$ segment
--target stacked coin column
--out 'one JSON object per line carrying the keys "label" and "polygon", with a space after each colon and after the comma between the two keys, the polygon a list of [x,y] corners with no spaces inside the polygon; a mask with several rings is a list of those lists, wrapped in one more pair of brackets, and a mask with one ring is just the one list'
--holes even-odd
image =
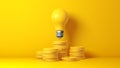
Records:
{"label": "stacked coin column", "polygon": [[63,57],[68,56],[69,47],[66,41],[55,41],[53,42],[54,48],[58,49],[59,53],[59,58],[61,59]]}
{"label": "stacked coin column", "polygon": [[70,56],[72,57],[76,57],[78,59],[84,59],[85,57],[84,51],[84,47],[80,46],[78,47],[70,47]]}
{"label": "stacked coin column", "polygon": [[59,59],[59,54],[58,49],[52,48],[44,48],[43,51],[43,60],[48,61],[58,61]]}

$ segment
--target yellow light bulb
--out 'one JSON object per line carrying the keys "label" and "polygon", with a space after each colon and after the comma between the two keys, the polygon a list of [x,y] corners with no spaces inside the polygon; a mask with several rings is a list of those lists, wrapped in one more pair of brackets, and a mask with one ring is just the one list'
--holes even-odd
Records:
{"label": "yellow light bulb", "polygon": [[62,9],[57,9],[53,11],[52,16],[52,21],[54,24],[56,31],[56,35],[58,38],[62,38],[63,37],[64,27],[68,20],[68,17],[66,12]]}

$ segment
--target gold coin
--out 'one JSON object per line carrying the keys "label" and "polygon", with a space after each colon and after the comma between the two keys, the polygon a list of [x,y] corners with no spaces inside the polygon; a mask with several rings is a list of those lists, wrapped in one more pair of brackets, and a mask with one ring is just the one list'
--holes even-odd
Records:
{"label": "gold coin", "polygon": [[58,45],[54,45],[54,47],[63,48],[68,48],[68,45],[62,45],[64,46]]}
{"label": "gold coin", "polygon": [[53,44],[56,45],[66,45],[66,41],[54,41]]}
{"label": "gold coin", "polygon": [[84,54],[84,48],[81,46],[77,47],[71,47],[70,50],[70,55],[71,53],[76,54]]}
{"label": "gold coin", "polygon": [[48,52],[44,52],[43,55],[57,55],[59,52],[52,53]]}
{"label": "gold coin", "polygon": [[70,50],[70,52],[74,52],[73,53],[75,52],[82,53],[86,52],[83,50]]}
{"label": "gold coin", "polygon": [[58,50],[54,48],[44,48],[43,51],[53,51],[53,52]]}
{"label": "gold coin", "polygon": [[70,56],[84,56],[84,54],[76,53],[70,53]]}
{"label": "gold coin", "polygon": [[[85,56],[81,56],[77,57],[77,56],[75,57],[79,60],[85,59]],[[76,56],[72,56],[70,57],[74,57]]]}
{"label": "gold coin", "polygon": [[47,61],[58,61],[60,59],[56,58],[45,58],[42,60]]}
{"label": "gold coin", "polygon": [[43,57],[48,58],[58,58],[59,56],[58,55],[54,56],[56,55],[43,55]]}
{"label": "gold coin", "polygon": [[51,54],[58,53],[58,49],[52,48],[44,48],[43,51],[44,55],[46,52],[47,54],[50,53]]}
{"label": "gold coin", "polygon": [[60,53],[60,56],[63,57],[68,56],[68,53]]}
{"label": "gold coin", "polygon": [[39,59],[42,59],[42,51],[37,51],[36,53],[36,57]]}
{"label": "gold coin", "polygon": [[80,49],[80,50],[85,48],[82,46],[72,46],[74,47],[70,47],[70,49],[76,49],[74,50],[79,49]]}
{"label": "gold coin", "polygon": [[39,59],[42,59],[44,57],[42,56],[35,56]]}
{"label": "gold coin", "polygon": [[76,61],[79,60],[75,57],[63,57],[62,60],[67,61]]}

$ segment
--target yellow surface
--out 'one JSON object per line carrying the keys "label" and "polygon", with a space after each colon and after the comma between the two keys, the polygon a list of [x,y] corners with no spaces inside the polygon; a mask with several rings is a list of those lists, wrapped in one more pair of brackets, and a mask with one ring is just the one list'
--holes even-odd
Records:
{"label": "yellow surface", "polygon": [[[52,46],[52,42],[57,40],[56,38],[54,26],[51,20],[51,14],[54,9],[58,8],[62,8],[66,10],[68,12],[70,21],[66,24],[65,37],[63,40],[68,40],[71,46],[77,46],[81,45],[85,46],[86,52],[88,57],[107,56],[120,56],[120,6],[120,0],[0,0],[0,57],[35,57],[35,52],[45,47],[50,47]],[[91,67],[90,63],[86,63]],[[88,66],[84,64],[83,62],[83,65]],[[77,63],[78,64],[73,64],[75,65],[79,64]],[[87,61],[82,61],[85,62]],[[94,67],[95,63],[93,66]]]}
{"label": "yellow surface", "polygon": [[15,58],[17,59],[13,58],[15,59],[0,59],[0,68],[120,68],[120,58],[93,58],[79,61],[71,62],[64,61],[56,62],[52,62],[38,61],[39,60],[29,58],[25,59],[19,59]]}

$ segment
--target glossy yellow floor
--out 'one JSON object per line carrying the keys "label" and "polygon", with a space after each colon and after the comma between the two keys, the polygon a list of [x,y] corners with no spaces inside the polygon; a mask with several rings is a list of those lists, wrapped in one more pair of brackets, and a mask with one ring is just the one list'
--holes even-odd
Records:
{"label": "glossy yellow floor", "polygon": [[30,58],[24,59],[26,58],[18,58],[20,59],[16,58],[1,58],[0,61],[0,68],[120,68],[120,58],[91,58],[75,62],[67,62],[63,61],[55,62],[49,62],[41,61],[36,59]]}

